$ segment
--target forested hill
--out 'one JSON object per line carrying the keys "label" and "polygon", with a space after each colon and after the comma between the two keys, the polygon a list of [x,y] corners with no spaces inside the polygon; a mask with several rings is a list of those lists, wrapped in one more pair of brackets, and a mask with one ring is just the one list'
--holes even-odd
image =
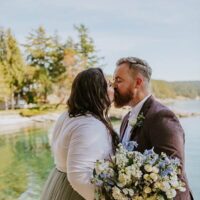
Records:
{"label": "forested hill", "polygon": [[152,90],[152,91],[156,97],[161,98],[175,98],[179,97],[194,98],[200,97],[200,81],[175,81],[171,82],[160,80],[152,80],[151,84]]}
{"label": "forested hill", "polygon": [[[164,99],[165,98],[177,98],[181,97],[186,98],[192,98],[192,99],[196,98],[200,98],[200,81],[172,81],[156,80],[152,80],[151,83],[151,89],[153,94],[158,98]],[[114,78],[110,75],[106,75],[106,77],[108,80],[112,80]]]}

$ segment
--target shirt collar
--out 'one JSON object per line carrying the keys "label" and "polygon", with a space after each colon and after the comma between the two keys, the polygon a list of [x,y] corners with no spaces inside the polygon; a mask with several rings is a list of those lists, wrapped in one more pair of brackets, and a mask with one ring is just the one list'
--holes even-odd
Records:
{"label": "shirt collar", "polygon": [[137,117],[142,107],[145,102],[151,95],[152,94],[148,95],[144,98],[137,104],[133,107],[132,108],[132,109],[129,115],[129,119],[136,117]]}

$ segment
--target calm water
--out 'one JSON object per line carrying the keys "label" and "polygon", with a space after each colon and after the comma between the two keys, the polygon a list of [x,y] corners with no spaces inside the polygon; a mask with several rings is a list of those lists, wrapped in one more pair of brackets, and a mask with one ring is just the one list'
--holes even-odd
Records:
{"label": "calm water", "polygon": [[[53,160],[50,151],[47,134],[51,125],[47,124],[40,127],[34,127],[23,129],[19,132],[3,136],[0,136],[0,200],[37,200],[41,191],[42,186],[53,166]],[[194,117],[190,118],[184,118],[180,120],[186,134],[186,168],[187,174],[191,188],[192,188],[195,199],[200,199],[200,188],[199,184],[200,176],[200,136],[200,117]],[[183,101],[181,102],[175,102],[172,107],[182,111],[196,112],[200,112],[200,101]]]}
{"label": "calm water", "polygon": [[181,119],[181,122],[183,127],[185,131],[185,136],[186,144],[185,148],[186,158],[186,170],[190,186],[194,194],[195,199],[200,199],[200,186],[199,182],[200,178],[200,117],[195,117],[193,118],[187,118]]}
{"label": "calm water", "polygon": [[39,199],[39,195],[41,190],[41,187],[49,172],[53,166],[53,162],[50,151],[47,134],[49,126],[44,126],[40,128],[35,128],[35,127],[23,129],[18,133],[11,134],[4,136],[0,136],[0,200],[14,200],[18,199],[23,200],[35,200]]}
{"label": "calm water", "polygon": [[174,110],[182,112],[195,112],[200,113],[200,100],[190,100],[178,101],[179,100],[175,101],[176,102],[172,103],[169,105],[168,106]]}

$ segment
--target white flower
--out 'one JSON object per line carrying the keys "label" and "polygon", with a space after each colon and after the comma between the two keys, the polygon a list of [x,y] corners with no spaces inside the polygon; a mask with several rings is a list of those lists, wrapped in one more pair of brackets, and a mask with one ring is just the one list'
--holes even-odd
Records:
{"label": "white flower", "polygon": [[161,189],[161,183],[160,182],[156,182],[154,185],[155,188],[157,188]]}
{"label": "white flower", "polygon": [[149,174],[144,174],[143,177],[145,180],[150,180],[150,178]]}
{"label": "white flower", "polygon": [[171,199],[175,197],[176,195],[176,191],[173,189],[166,191],[167,198]]}
{"label": "white flower", "polygon": [[141,170],[135,165],[132,165],[125,168],[125,173],[130,176],[132,175],[132,176],[137,178],[141,178],[142,174]]}
{"label": "white flower", "polygon": [[126,195],[130,192],[127,191],[129,190],[125,188],[123,189],[122,190],[125,195]]}
{"label": "white flower", "polygon": [[129,189],[126,188],[122,189],[122,190],[125,195],[129,195],[128,194],[132,197],[134,194],[134,193],[133,189]]}
{"label": "white flower", "polygon": [[152,166],[148,164],[144,166],[144,169],[148,172],[152,172]]}
{"label": "white flower", "polygon": [[131,200],[143,200],[145,199],[141,196],[136,196]]}
{"label": "white flower", "polygon": [[159,171],[159,169],[158,168],[154,166],[152,169],[153,174],[154,173],[158,173]]}
{"label": "white flower", "polygon": [[157,196],[155,195],[149,197],[147,197],[146,200],[157,200]]}
{"label": "white flower", "polygon": [[145,188],[144,186],[144,192],[147,194],[151,193],[151,191],[152,191],[150,187],[146,186]]}
{"label": "white flower", "polygon": [[131,183],[131,174],[119,173],[119,175],[118,180],[121,186],[125,186],[126,184]]}
{"label": "white flower", "polygon": [[132,197],[134,194],[134,190],[132,189],[128,189],[129,195]]}
{"label": "white flower", "polygon": [[145,158],[140,152],[134,151],[133,153],[133,157],[138,166],[139,167],[143,165],[144,158]]}
{"label": "white flower", "polygon": [[134,153],[132,152],[128,152],[128,157],[131,158],[132,158]]}
{"label": "white flower", "polygon": [[109,167],[109,163],[107,162],[103,162],[97,161],[95,169],[98,176],[101,172],[102,172]]}
{"label": "white flower", "polygon": [[158,177],[159,176],[155,173],[151,173],[150,176],[151,178],[154,182],[157,181]]}
{"label": "white flower", "polygon": [[112,177],[115,175],[115,174],[114,170],[112,168],[108,168],[107,171],[111,178]]}
{"label": "white flower", "polygon": [[121,193],[121,190],[115,186],[115,187],[112,188],[112,195],[115,200],[127,200],[129,199],[122,194],[124,193]]}
{"label": "white flower", "polygon": [[126,156],[122,154],[116,154],[116,163],[120,169],[121,168],[122,168],[127,164],[128,160]]}
{"label": "white flower", "polygon": [[161,190],[166,192],[167,191],[171,188],[169,183],[165,181],[161,183],[161,187],[160,188]]}
{"label": "white flower", "polygon": [[173,175],[169,178],[172,180],[176,180],[177,182],[178,179],[177,174],[171,174]]}
{"label": "white flower", "polygon": [[182,187],[178,187],[178,190],[182,192],[185,192],[186,190],[186,188],[181,186]]}
{"label": "white flower", "polygon": [[172,180],[171,179],[170,184],[175,188],[179,186],[179,182],[176,180]]}
{"label": "white flower", "polygon": [[114,198],[115,199],[120,199],[118,198],[122,195],[120,189],[119,188],[115,186],[115,187],[112,188],[112,195]]}

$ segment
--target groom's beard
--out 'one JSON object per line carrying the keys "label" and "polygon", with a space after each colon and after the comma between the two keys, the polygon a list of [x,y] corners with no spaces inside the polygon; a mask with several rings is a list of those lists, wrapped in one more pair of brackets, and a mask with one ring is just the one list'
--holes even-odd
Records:
{"label": "groom's beard", "polygon": [[133,96],[132,92],[130,91],[128,91],[124,94],[120,94],[120,93],[116,88],[114,91],[114,103],[115,107],[120,108],[126,105],[128,105],[131,100],[132,100]]}

